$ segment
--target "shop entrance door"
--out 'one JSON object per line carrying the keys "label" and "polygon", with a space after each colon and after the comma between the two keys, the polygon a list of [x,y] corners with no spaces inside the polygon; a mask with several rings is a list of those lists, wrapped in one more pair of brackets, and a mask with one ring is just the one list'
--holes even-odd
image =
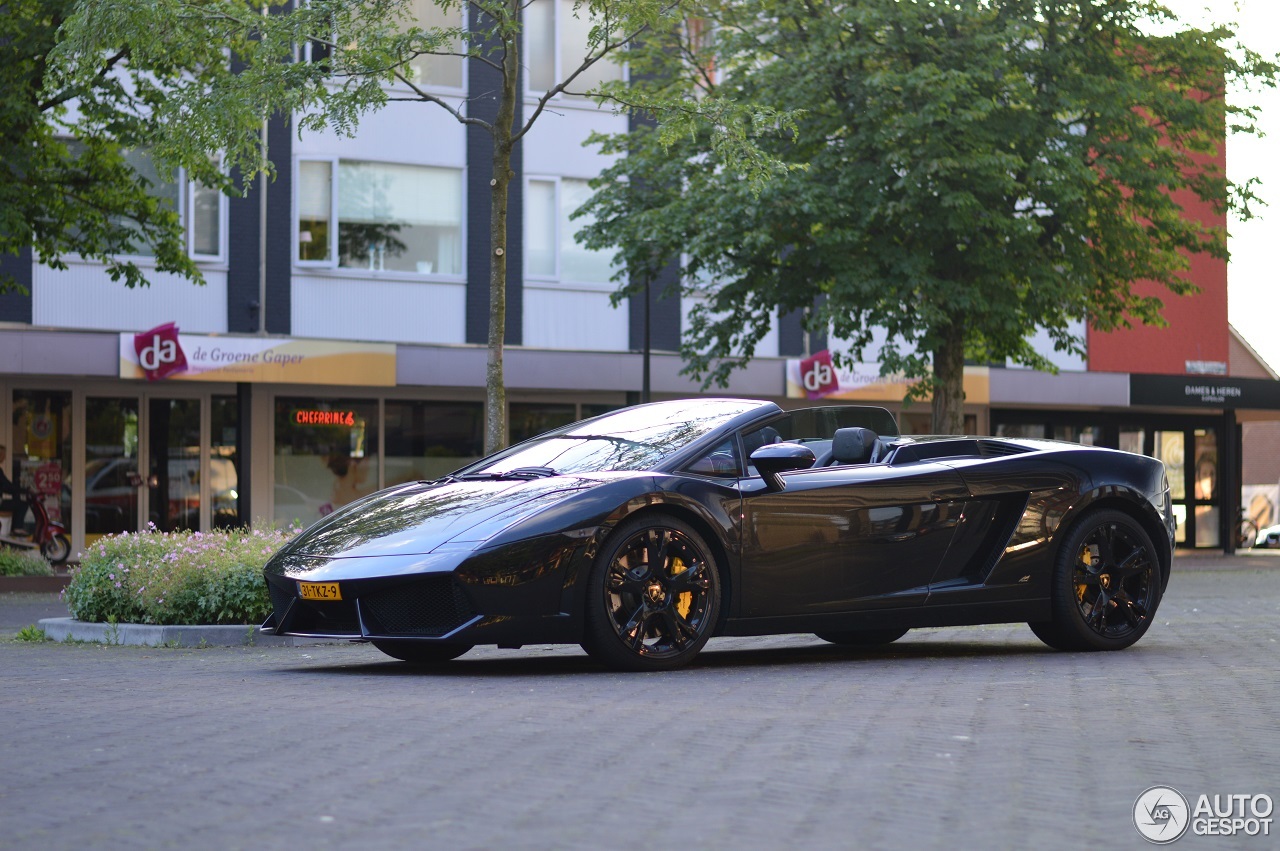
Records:
{"label": "shop entrance door", "polygon": [[179,399],[151,398],[148,404],[148,505],[149,521],[162,531],[201,531],[206,527],[201,518],[202,482],[201,399]]}
{"label": "shop entrance door", "polygon": [[133,396],[85,397],[84,543],[75,546],[86,546],[103,535],[143,530],[152,524],[161,531],[200,531],[239,525],[239,475],[237,398],[206,393],[182,397],[145,394]]}

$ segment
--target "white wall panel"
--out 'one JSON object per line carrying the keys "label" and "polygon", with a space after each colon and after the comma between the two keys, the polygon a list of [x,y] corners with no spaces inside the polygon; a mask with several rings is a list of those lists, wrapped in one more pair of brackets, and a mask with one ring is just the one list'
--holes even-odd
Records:
{"label": "white wall panel", "polygon": [[367,279],[344,276],[303,275],[295,272],[292,284],[292,332],[294,336],[384,342],[427,343],[465,343],[465,284]]}
{"label": "white wall panel", "polygon": [[[775,310],[771,316],[771,325],[769,330],[756,346],[753,357],[779,357],[779,343],[778,318]],[[706,300],[698,297],[683,296],[681,301],[682,319],[682,340],[684,331],[689,328],[689,314],[696,305],[704,302]]]}
{"label": "white wall panel", "polygon": [[[593,178],[610,165],[615,158],[600,155],[598,146],[582,147],[585,141],[592,132],[618,133],[627,131],[628,121],[624,115],[615,115],[606,109],[556,106],[554,111],[543,111],[524,141],[524,170],[527,175],[559,176]],[[532,107],[526,102],[526,116]]]}
{"label": "white wall panel", "polygon": [[330,130],[304,133],[293,141],[293,155],[297,160],[317,156],[463,168],[466,163],[466,132],[464,127],[441,107],[423,103],[406,103],[394,102],[362,119],[355,136],[345,137]]}
{"label": "white wall panel", "polygon": [[227,329],[227,291],[225,271],[204,270],[206,285],[200,286],[176,275],[151,271],[147,276],[151,286],[130,289],[121,282],[112,281],[102,265],[70,262],[68,270],[63,271],[37,264],[33,268],[32,296],[34,325],[124,331],[143,331],[167,322],[174,322],[185,333],[225,333]]}
{"label": "white wall panel", "polygon": [[609,351],[625,351],[629,349],[629,309],[626,301],[616,308],[610,305],[608,291],[589,291],[541,288],[526,283],[524,289],[523,320],[523,343],[525,347]]}

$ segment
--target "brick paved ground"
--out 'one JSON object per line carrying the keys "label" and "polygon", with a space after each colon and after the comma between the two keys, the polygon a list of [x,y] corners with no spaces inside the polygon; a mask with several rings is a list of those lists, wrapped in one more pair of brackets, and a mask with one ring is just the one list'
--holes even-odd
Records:
{"label": "brick paved ground", "polygon": [[[1275,560],[1181,561],[1154,628],[1135,649],[1113,654],[1057,654],[1044,649],[1024,625],[919,631],[882,651],[849,651],[804,636],[714,640],[695,668],[665,675],[625,675],[600,670],[575,648],[472,651],[443,674],[416,673],[367,646],[180,650],[0,642],[0,847],[17,849],[530,848],[586,847],[655,848],[1145,848],[1129,819],[1135,797],[1149,785],[1170,784],[1187,794],[1265,792],[1280,800],[1280,664],[1280,571]],[[1176,848],[1274,848],[1278,840],[1187,837]],[[15,600],[0,600],[0,630],[16,631]]]}

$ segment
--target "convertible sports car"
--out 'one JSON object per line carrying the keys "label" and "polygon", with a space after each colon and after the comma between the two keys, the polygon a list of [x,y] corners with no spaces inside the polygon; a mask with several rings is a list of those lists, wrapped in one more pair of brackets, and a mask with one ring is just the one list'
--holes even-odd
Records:
{"label": "convertible sports car", "polygon": [[1163,465],[1146,456],[1052,441],[978,437],[902,437],[887,410],[845,405],[784,411],[773,403],[735,399],[697,399],[638,405],[564,427],[489,456],[440,480],[395,486],[349,505],[309,527],[272,558],[264,570],[274,608],[263,632],[369,641],[386,654],[414,664],[443,663],[478,644],[579,643],[606,666],[634,670],[669,669],[688,663],[712,636],[810,632],[839,645],[891,643],[914,627],[1025,621],[1046,644],[1062,650],[1114,650],[1134,644],[1149,627],[1169,578],[1175,524]]}

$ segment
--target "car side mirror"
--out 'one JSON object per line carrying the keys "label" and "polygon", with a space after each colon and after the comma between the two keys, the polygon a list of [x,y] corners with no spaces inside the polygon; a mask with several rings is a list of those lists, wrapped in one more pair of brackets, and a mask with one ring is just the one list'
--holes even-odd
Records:
{"label": "car side mirror", "polygon": [[784,482],[779,478],[780,473],[810,468],[817,460],[812,450],[802,444],[782,442],[763,446],[751,453],[750,460],[762,477],[770,491],[775,491],[784,489]]}

